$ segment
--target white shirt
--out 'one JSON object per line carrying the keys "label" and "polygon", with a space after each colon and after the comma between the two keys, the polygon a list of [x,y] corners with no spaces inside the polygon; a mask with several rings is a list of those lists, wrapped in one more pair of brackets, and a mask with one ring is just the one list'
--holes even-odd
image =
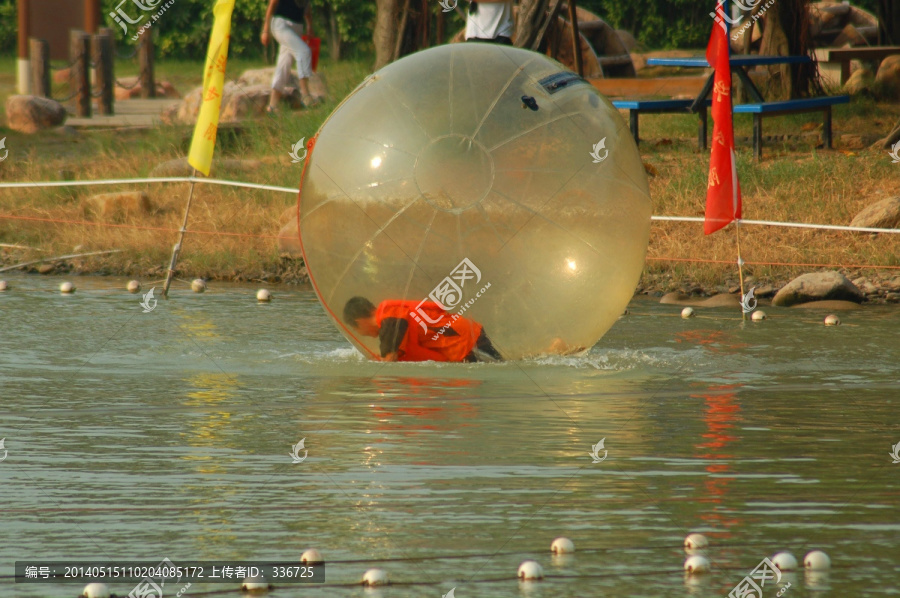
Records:
{"label": "white shirt", "polygon": [[499,36],[512,37],[514,25],[512,7],[512,2],[505,2],[487,3],[477,2],[477,12],[467,15],[466,30],[465,35],[466,39],[476,38],[493,39]]}

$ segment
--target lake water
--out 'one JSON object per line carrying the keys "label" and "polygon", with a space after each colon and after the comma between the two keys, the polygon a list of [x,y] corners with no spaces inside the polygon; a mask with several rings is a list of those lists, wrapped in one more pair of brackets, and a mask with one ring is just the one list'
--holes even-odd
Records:
{"label": "lake water", "polygon": [[[781,581],[783,596],[895,596],[900,586],[900,468],[888,454],[899,441],[900,310],[884,306],[843,313],[841,327],[824,327],[821,312],[766,308],[768,321],[743,325],[734,310],[698,310],[700,317],[682,321],[677,308],[641,298],[588,355],[497,364],[384,364],[365,361],[338,335],[309,288],[275,288],[272,304],[257,305],[252,287],[215,283],[201,296],[180,285],[150,313],[144,313],[121,279],[73,277],[79,289],[70,297],[58,293],[59,277],[7,276],[12,288],[0,296],[0,433],[8,453],[0,468],[0,596],[75,598],[84,585],[17,585],[12,578],[15,560],[298,560],[303,548],[316,547],[325,555],[327,587],[278,585],[272,597],[440,597],[455,587],[455,597],[724,596],[765,557],[787,549],[800,560],[809,549],[824,549],[834,561],[830,574],[785,573]],[[691,530],[707,533],[712,572],[699,578],[685,578],[682,539]],[[395,585],[375,590],[352,586],[370,566],[386,569]],[[520,584],[515,570],[525,558],[542,563],[546,580]],[[552,558],[549,543],[560,534],[573,539],[578,551],[569,558]],[[185,596],[217,591],[238,597],[237,584],[193,584]],[[304,439],[308,458],[292,464],[291,446]],[[588,452],[603,438],[607,459],[594,464]],[[111,583],[113,593],[126,596],[135,584]],[[774,597],[780,589],[769,580],[763,594]],[[166,596],[175,596],[180,586],[167,585]]]}

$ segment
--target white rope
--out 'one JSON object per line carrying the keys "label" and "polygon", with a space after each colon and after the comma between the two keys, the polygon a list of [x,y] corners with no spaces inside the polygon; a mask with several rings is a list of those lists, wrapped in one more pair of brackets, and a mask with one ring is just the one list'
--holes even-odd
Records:
{"label": "white rope", "polygon": [[[265,190],[293,194],[297,194],[299,190],[293,188],[218,179],[190,177],[159,177],[157,178],[113,179],[93,181],[60,181],[36,182],[0,183],[0,189],[7,188],[27,188],[83,186],[156,183],[189,182]],[[801,223],[741,219],[741,224],[781,227],[854,232],[900,234],[900,229],[896,229]],[[652,221],[703,222],[704,217],[668,216],[651,216]]]}

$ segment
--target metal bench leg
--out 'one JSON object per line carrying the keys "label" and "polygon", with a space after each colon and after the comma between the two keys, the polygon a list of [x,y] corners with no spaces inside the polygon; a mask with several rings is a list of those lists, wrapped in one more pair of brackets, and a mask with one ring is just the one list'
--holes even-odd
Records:
{"label": "metal bench leg", "polygon": [[639,129],[638,125],[639,111],[634,109],[629,111],[630,127],[633,137],[635,141],[636,145],[639,145]]}
{"label": "metal bench leg", "polygon": [[753,127],[753,150],[757,160],[761,160],[762,156],[762,114],[754,114]]}
{"label": "metal bench leg", "polygon": [[832,115],[831,106],[824,108],[823,139],[825,149],[832,149]]}
{"label": "metal bench leg", "polygon": [[698,147],[702,150],[708,150],[707,135],[707,128],[708,124],[707,117],[708,115],[706,106],[704,105],[700,107],[698,115],[699,116]]}

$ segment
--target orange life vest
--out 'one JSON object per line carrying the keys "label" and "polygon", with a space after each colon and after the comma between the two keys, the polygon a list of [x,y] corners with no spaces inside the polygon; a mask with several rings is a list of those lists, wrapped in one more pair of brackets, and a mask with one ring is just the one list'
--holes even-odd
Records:
{"label": "orange life vest", "polygon": [[385,318],[396,318],[405,320],[408,324],[407,329],[398,349],[398,361],[437,361],[460,362],[472,351],[482,330],[482,326],[476,322],[460,316],[453,320],[453,315],[446,312],[436,303],[399,300],[389,300],[381,303],[375,313],[376,324],[380,327]]}

